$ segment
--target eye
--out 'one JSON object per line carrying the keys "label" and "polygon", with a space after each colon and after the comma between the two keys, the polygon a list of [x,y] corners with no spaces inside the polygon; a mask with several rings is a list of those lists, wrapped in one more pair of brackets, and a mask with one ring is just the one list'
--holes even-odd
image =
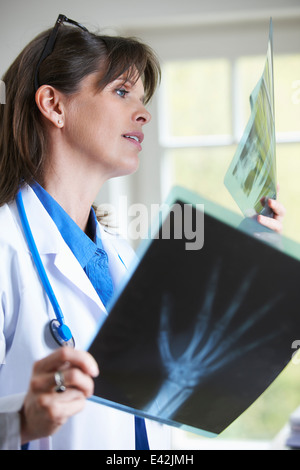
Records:
{"label": "eye", "polygon": [[125,89],[117,89],[116,92],[120,97],[124,98],[126,95],[126,94],[130,93]]}

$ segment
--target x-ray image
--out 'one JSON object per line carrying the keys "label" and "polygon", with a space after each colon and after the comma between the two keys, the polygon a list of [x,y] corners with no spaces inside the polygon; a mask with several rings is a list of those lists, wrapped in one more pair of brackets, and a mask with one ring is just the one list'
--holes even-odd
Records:
{"label": "x-ray image", "polygon": [[277,186],[276,177],[276,148],[275,125],[274,99],[272,22],[271,20],[270,27],[268,50],[264,70],[260,79],[250,97],[251,110],[251,114],[245,130],[229,168],[225,176],[224,183],[245,216],[250,217],[260,214],[272,216],[272,212],[267,203],[269,198],[276,199]]}
{"label": "x-ray image", "polygon": [[187,343],[185,348],[181,351],[180,342],[177,335],[173,335],[170,325],[170,318],[174,309],[172,293],[166,293],[163,297],[163,302],[161,310],[161,321],[158,338],[158,343],[160,351],[162,364],[166,373],[166,378],[155,398],[154,402],[147,410],[150,414],[156,413],[163,419],[172,419],[178,410],[193,393],[199,385],[213,374],[228,364],[252,349],[257,348],[261,342],[266,342],[270,339],[280,334],[280,332],[271,332],[269,338],[263,335],[262,339],[258,337],[251,341],[247,341],[241,347],[240,340],[246,331],[256,327],[257,323],[268,313],[270,313],[280,298],[281,294],[276,295],[263,305],[246,321],[240,324],[234,329],[230,328],[231,323],[243,305],[248,290],[251,286],[256,270],[252,270],[237,288],[236,295],[225,310],[222,318],[213,324],[211,320],[213,305],[217,292],[217,282],[220,274],[219,263],[212,267],[212,274],[207,283],[203,304],[199,307],[193,331],[190,338],[186,338]]}
{"label": "x-ray image", "polygon": [[[200,250],[187,250],[185,237],[154,237],[147,242],[140,261],[114,302],[108,317],[91,344],[89,351],[99,362],[101,374],[95,381],[95,401],[173,425],[211,436],[218,435],[252,404],[276,378],[291,359],[291,346],[300,330],[299,258],[276,248],[239,229],[239,223],[231,223],[230,212],[226,213],[226,223],[208,211],[208,202],[201,198],[204,205],[204,243]],[[184,224],[183,220],[173,220],[167,215],[159,229],[165,224]],[[184,204],[182,200],[174,198],[174,203]],[[193,212],[200,209],[193,206]]]}

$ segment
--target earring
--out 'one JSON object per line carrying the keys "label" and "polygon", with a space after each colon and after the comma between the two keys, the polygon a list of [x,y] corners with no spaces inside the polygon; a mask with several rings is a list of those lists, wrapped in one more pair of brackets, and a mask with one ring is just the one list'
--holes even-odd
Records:
{"label": "earring", "polygon": [[58,124],[61,124],[62,122],[62,120],[58,120]]}

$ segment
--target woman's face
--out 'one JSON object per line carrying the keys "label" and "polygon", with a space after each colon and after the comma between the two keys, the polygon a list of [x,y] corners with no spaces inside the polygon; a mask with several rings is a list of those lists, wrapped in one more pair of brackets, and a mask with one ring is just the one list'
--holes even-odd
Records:
{"label": "woman's face", "polygon": [[92,74],[84,79],[79,92],[74,95],[68,100],[65,108],[64,125],[64,135],[65,141],[74,154],[74,163],[76,157],[88,165],[93,165],[95,171],[102,171],[102,175],[106,178],[130,174],[138,168],[139,162],[139,153],[142,149],[143,133],[143,126],[150,121],[151,116],[144,106],[144,87],[140,78],[135,82],[128,81],[124,83],[124,78],[122,77],[110,83],[101,91],[97,90],[97,85],[99,78],[98,74]]}

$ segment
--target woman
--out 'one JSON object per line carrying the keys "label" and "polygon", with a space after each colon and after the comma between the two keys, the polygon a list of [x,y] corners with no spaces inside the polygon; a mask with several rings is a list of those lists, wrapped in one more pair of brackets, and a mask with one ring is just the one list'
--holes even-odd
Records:
{"label": "woman", "polygon": [[[90,33],[80,25],[70,26],[63,24],[70,21],[60,15],[54,29],[41,34],[26,47],[3,77],[7,89],[6,104],[1,107],[1,123],[0,150],[1,157],[0,186],[1,251],[3,262],[1,273],[1,341],[4,363],[0,372],[0,399],[2,447],[17,448],[30,441],[29,449],[42,448],[64,449],[81,448],[126,449],[135,447],[134,420],[132,416],[88,402],[83,413],[77,414],[60,429],[66,419],[80,411],[93,390],[92,377],[97,374],[97,363],[84,350],[96,327],[106,316],[106,304],[134,255],[132,250],[121,240],[105,232],[96,221],[91,206],[102,184],[111,177],[132,173],[137,169],[143,136],[143,127],[151,118],[145,106],[154,92],[160,73],[158,62],[150,49],[135,40],[100,36]],[[55,316],[37,275],[23,235],[15,200],[20,185],[22,199],[36,244],[51,283],[76,342],[76,349],[61,348],[52,353],[58,347],[49,335],[48,321]],[[159,447],[164,443],[159,424],[148,423],[149,446]],[[57,382],[63,378],[56,372],[63,368],[64,393],[55,393]],[[104,281],[97,284],[100,276],[104,276]],[[35,365],[31,376],[32,364],[39,359]]]}
{"label": "woman", "polygon": [[[137,442],[143,433],[143,421],[134,420],[133,416],[86,400],[93,392],[93,379],[98,373],[98,367],[94,359],[84,350],[97,327],[106,317],[106,305],[135,255],[126,243],[104,230],[95,219],[92,204],[102,184],[110,178],[132,173],[137,169],[143,136],[143,126],[151,120],[145,105],[154,93],[160,74],[158,61],[150,49],[136,40],[102,36],[90,33],[82,26],[60,15],[54,28],[41,34],[24,49],[3,77],[7,89],[6,104],[1,106],[0,153],[0,242],[1,250],[0,283],[0,341],[3,363],[0,370],[0,448],[19,449],[22,445],[32,449],[122,449],[147,448],[147,438],[151,448],[169,448],[169,433],[156,422],[146,422],[148,434],[145,444]],[[23,203],[39,254],[76,343],[76,348],[59,348],[50,333],[49,323],[54,317],[53,308],[43,289],[25,239],[19,209]],[[282,208],[277,202],[271,202],[276,215],[271,223],[277,232],[281,229]],[[73,343],[66,326],[66,336],[60,339],[62,343]],[[59,335],[51,322],[53,335]]]}

